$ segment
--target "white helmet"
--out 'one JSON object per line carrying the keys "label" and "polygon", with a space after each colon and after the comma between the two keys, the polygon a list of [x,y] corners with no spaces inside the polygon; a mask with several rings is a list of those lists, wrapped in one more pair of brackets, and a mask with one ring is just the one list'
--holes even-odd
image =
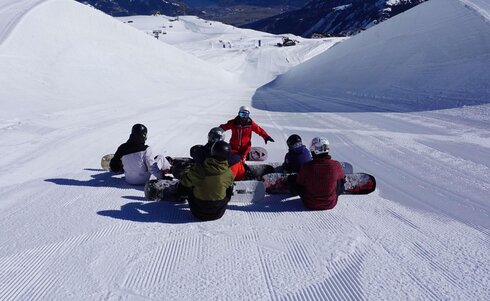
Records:
{"label": "white helmet", "polygon": [[239,110],[239,114],[241,112],[246,112],[250,113],[250,108],[247,106],[241,106]]}
{"label": "white helmet", "polygon": [[314,137],[311,143],[310,150],[310,151],[316,155],[327,153],[328,155],[329,151],[329,140],[323,137]]}

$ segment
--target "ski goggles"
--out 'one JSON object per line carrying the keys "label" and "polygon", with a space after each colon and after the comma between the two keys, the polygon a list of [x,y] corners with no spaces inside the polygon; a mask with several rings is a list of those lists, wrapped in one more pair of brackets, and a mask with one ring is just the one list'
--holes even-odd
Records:
{"label": "ski goggles", "polygon": [[250,113],[251,112],[246,111],[242,111],[238,113],[240,114],[239,115],[241,118],[245,118],[249,117]]}
{"label": "ski goggles", "polygon": [[293,144],[290,146],[290,149],[298,149],[302,147],[303,146],[302,142],[297,142]]}

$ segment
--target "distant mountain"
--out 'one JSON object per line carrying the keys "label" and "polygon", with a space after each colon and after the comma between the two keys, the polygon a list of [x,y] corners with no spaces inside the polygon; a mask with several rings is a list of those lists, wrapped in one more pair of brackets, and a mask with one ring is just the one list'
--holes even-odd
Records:
{"label": "distant mountain", "polygon": [[188,14],[194,15],[198,14],[198,11],[190,7],[184,1],[174,0],[99,0],[77,0],[77,1],[85,4],[89,4],[102,11],[110,15],[115,16],[144,15],[149,15],[157,13],[169,16],[185,15]]}
{"label": "distant mountain", "polygon": [[299,8],[303,7],[309,0],[184,0],[187,4],[193,7],[199,7],[199,8],[211,6],[230,7],[240,5],[244,5],[264,7],[281,6],[287,6]]}
{"label": "distant mountain", "polygon": [[215,20],[234,25],[245,24],[285,12],[298,9],[304,6],[309,0],[75,0],[82,3],[88,4],[112,16],[149,15],[157,13],[169,16],[186,15],[196,15],[206,19]]}
{"label": "distant mountain", "polygon": [[308,0],[76,0],[82,3],[89,4],[102,11],[113,16],[148,15],[157,13],[169,16],[186,15],[196,15],[206,19],[215,20],[241,27],[278,34],[291,33],[305,37],[310,37],[315,33],[326,35],[342,36],[351,35],[400,13],[426,0],[312,0],[308,2]]}
{"label": "distant mountain", "polygon": [[[157,13],[170,16],[185,15],[198,15],[203,16],[202,9],[213,7],[216,8],[231,8],[237,6],[264,7],[264,8],[275,7],[283,7],[291,9],[295,9],[303,7],[309,0],[75,0],[82,3],[91,5],[100,10],[110,15],[115,16],[144,15],[149,15]],[[221,14],[227,14],[225,11]]]}
{"label": "distant mountain", "polygon": [[322,0],[312,0],[306,4],[306,6],[298,10],[291,11],[241,26],[242,27],[278,34],[287,33],[291,33],[305,37],[311,37],[314,33],[318,33],[322,35],[346,36],[355,34],[367,28],[405,11],[427,0],[332,0],[328,1]]}
{"label": "distant mountain", "polygon": [[200,11],[197,15],[203,19],[219,21],[228,24],[239,27],[239,26],[267,18],[304,7],[309,0],[184,0],[186,3]]}

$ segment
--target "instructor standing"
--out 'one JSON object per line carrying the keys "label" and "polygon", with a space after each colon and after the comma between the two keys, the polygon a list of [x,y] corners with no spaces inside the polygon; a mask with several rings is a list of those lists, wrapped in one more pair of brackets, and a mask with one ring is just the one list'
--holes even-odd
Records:
{"label": "instructor standing", "polygon": [[232,153],[240,155],[243,161],[245,161],[250,150],[251,146],[251,141],[252,131],[259,135],[264,139],[266,145],[268,141],[273,142],[275,141],[270,137],[268,133],[250,118],[250,111],[249,107],[245,106],[241,106],[239,110],[238,114],[235,118],[230,120],[226,123],[219,126],[221,128],[225,131],[232,129],[232,134],[230,142]]}

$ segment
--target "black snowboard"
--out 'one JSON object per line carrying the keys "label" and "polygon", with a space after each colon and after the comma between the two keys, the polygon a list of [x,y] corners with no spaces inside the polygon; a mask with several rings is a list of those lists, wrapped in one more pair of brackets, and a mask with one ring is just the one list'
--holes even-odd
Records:
{"label": "black snowboard", "polygon": [[171,164],[170,172],[175,178],[180,179],[181,179],[185,170],[190,168],[191,166],[195,164],[194,160],[192,158],[188,157],[172,157],[168,156],[166,157],[167,161]]}
{"label": "black snowboard", "polygon": [[177,199],[179,198],[177,194],[179,180],[175,179],[169,180],[171,179],[162,179],[160,180],[149,180],[145,185],[144,190],[145,198],[148,200],[154,200],[173,199]]}
{"label": "black snowboard", "polygon": [[[280,168],[282,164],[278,163],[265,163],[247,162],[245,164],[246,176],[246,180],[262,180],[262,176],[268,173],[281,172]],[[170,173],[177,179],[181,179],[185,170],[191,167],[195,162],[192,158],[188,157],[171,157],[167,156],[166,159],[171,165]]]}

